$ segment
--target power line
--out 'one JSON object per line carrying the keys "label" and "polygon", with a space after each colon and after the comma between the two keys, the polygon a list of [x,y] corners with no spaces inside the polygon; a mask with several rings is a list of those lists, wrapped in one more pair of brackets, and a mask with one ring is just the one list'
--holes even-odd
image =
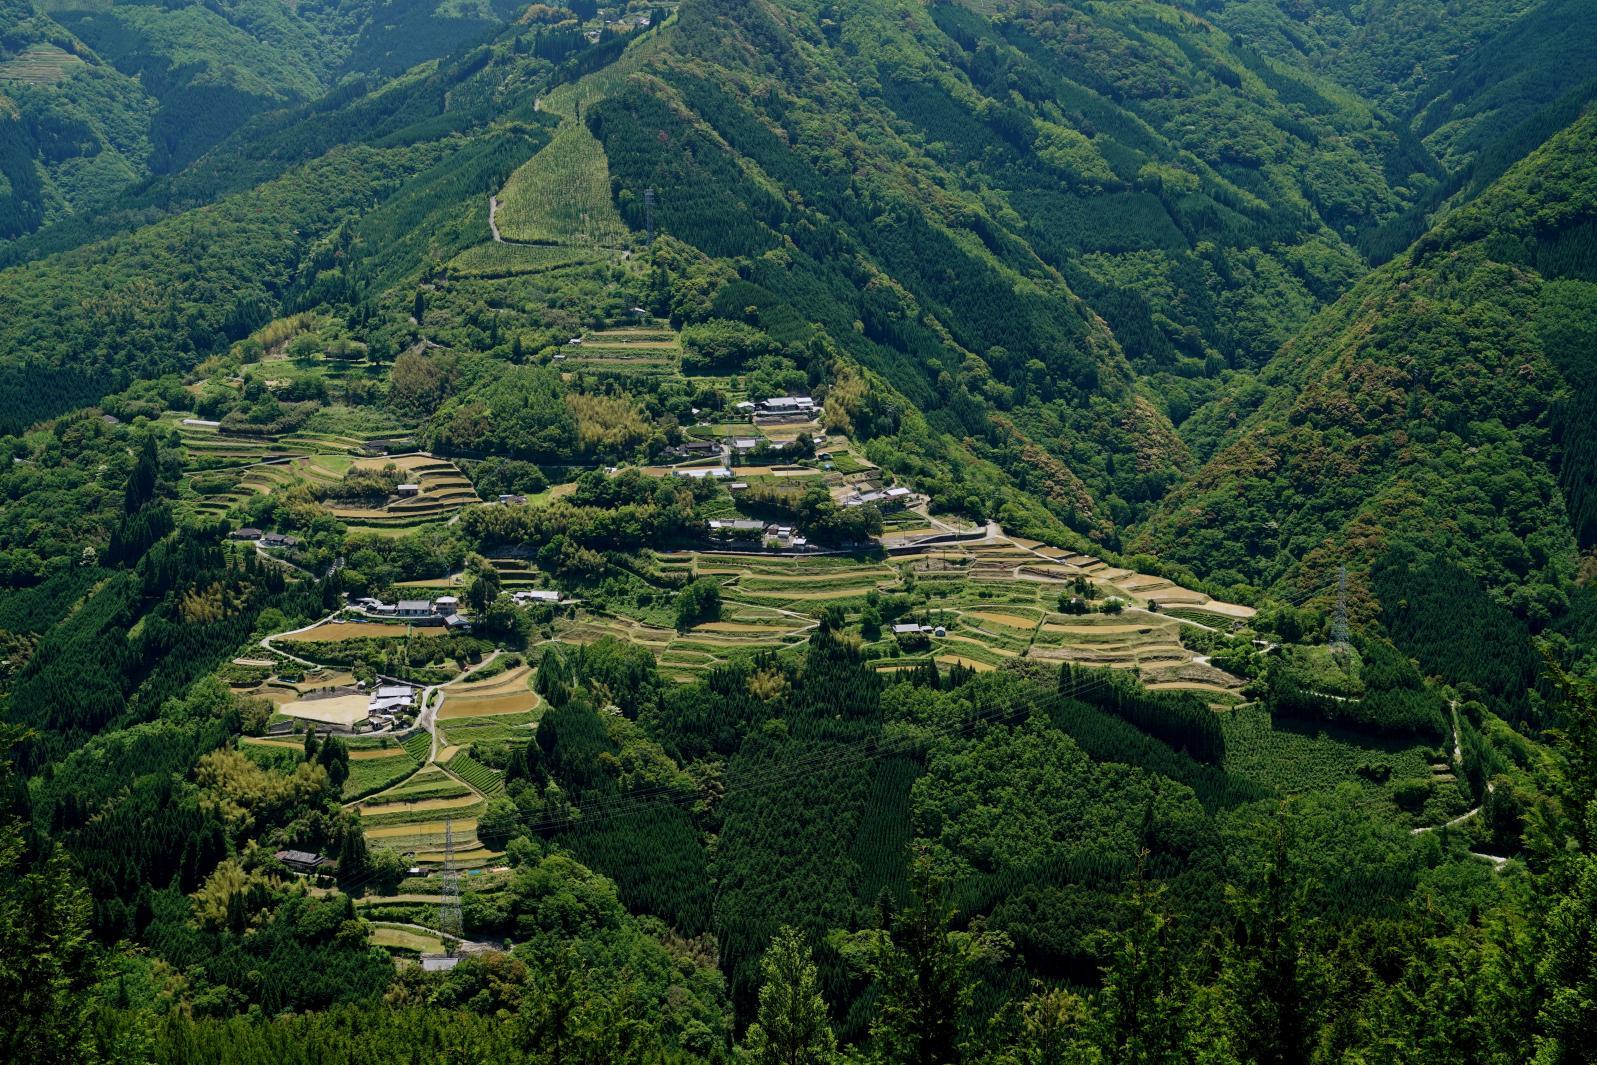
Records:
{"label": "power line", "polygon": [[[728,782],[719,797],[721,802],[732,796],[788,784],[818,773],[863,764],[882,758],[913,752],[939,739],[953,739],[972,733],[982,725],[1008,718],[1017,718],[1036,710],[1054,698],[1078,699],[1115,684],[1115,676],[1107,671],[1072,690],[1070,694],[1043,691],[1009,705],[991,707],[954,722],[931,726],[894,738],[869,737],[837,745],[763,767]],[[697,793],[684,793],[663,785],[625,794],[606,797],[580,808],[575,814],[540,817],[518,812],[511,823],[529,834],[540,834],[613,821],[621,818],[692,805],[703,798]],[[439,911],[441,924],[453,884],[453,911],[459,915],[459,873],[453,867],[452,822],[446,818],[444,903]],[[373,880],[376,874],[368,874],[343,884],[345,892],[359,888]]]}

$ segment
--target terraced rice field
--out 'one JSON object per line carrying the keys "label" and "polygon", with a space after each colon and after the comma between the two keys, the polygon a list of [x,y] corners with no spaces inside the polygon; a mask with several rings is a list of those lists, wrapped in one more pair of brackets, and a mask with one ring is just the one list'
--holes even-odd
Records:
{"label": "terraced rice field", "polygon": [[36,44],[30,46],[14,58],[0,65],[0,81],[15,81],[36,84],[48,84],[65,78],[75,69],[84,65],[84,60],[51,44]]}
{"label": "terraced rice field", "polygon": [[441,721],[471,718],[479,718],[530,712],[541,704],[540,697],[530,689],[532,670],[523,664],[495,678],[473,684],[459,683],[447,686],[444,690],[446,698],[437,716]]}

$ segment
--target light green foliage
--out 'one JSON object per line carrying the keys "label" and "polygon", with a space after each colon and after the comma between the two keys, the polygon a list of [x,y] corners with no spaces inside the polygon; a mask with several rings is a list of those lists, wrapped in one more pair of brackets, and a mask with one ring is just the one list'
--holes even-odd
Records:
{"label": "light green foliage", "polygon": [[615,246],[625,243],[629,235],[612,202],[609,172],[603,148],[581,121],[565,123],[542,149],[514,173],[500,194],[496,222],[506,241],[586,245]]}
{"label": "light green foliage", "polygon": [[762,962],[762,973],[765,982],[761,988],[758,1018],[750,1027],[745,1039],[746,1051],[758,1065],[825,1065],[836,1060],[836,1039],[828,1020],[826,1004],[820,993],[817,972],[801,934],[793,927],[783,927],[773,940]]}

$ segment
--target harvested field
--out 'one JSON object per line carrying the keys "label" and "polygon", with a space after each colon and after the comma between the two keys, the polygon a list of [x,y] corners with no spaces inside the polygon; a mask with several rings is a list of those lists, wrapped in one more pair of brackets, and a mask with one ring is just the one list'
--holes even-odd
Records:
{"label": "harvested field", "polygon": [[529,689],[519,692],[509,692],[481,697],[465,698],[453,695],[446,698],[437,716],[442,721],[494,716],[527,712],[536,709],[541,703],[540,697]]}
{"label": "harvested field", "polygon": [[973,611],[968,615],[989,623],[1015,629],[1028,630],[1036,628],[1037,624],[1036,619],[1031,619],[1016,615],[984,611]]}
{"label": "harvested field", "polygon": [[990,671],[996,668],[992,663],[957,655],[938,654],[935,658],[936,662],[943,665],[961,665],[979,671]]}
{"label": "harvested field", "polygon": [[331,642],[369,637],[382,638],[401,638],[409,634],[410,626],[406,623],[360,622],[349,622],[342,624],[328,623],[302,632],[285,635],[275,638],[283,642]]}
{"label": "harvested field", "polygon": [[[352,761],[370,761],[391,758],[409,758],[408,754],[403,747],[396,746],[388,748],[371,748],[365,749],[353,748],[349,749],[349,756]],[[302,746],[302,744],[293,744],[293,746]]]}
{"label": "harvested field", "polygon": [[372,945],[383,948],[418,953],[441,953],[444,949],[442,941],[439,937],[402,927],[375,925],[370,932],[370,941]]}
{"label": "harvested field", "polygon": [[349,727],[369,717],[369,700],[365,693],[327,698],[288,702],[278,707],[278,712],[291,717],[328,724]]}

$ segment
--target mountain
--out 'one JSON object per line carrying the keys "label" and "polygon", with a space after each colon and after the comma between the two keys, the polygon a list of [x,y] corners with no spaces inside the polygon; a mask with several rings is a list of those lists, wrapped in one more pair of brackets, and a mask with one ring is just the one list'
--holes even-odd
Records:
{"label": "mountain", "polygon": [[411,3],[375,5],[366,0],[291,6],[259,0],[161,5],[130,2],[32,5],[31,0],[8,0],[0,9],[0,111],[0,171],[8,185],[0,204],[0,240],[21,236],[62,219],[107,207],[121,192],[155,175],[179,172],[254,116],[316,99],[347,77],[366,72],[392,75],[494,32],[512,11]]}
{"label": "mountain", "polygon": [[[1589,110],[1415,244],[1408,254],[1370,274],[1289,343],[1259,378],[1270,395],[1193,478],[1176,489],[1140,533],[1139,547],[1186,562],[1213,577],[1328,596],[1336,564],[1353,563],[1356,598],[1370,608],[1394,609],[1364,584],[1368,567],[1401,551],[1408,569],[1437,558],[1485,588],[1495,602],[1539,629],[1568,612],[1580,554],[1594,546],[1591,450],[1592,323],[1597,309],[1592,240],[1597,212],[1597,170],[1592,165],[1597,119]],[[1423,591],[1407,585],[1402,594],[1417,599]]]}

